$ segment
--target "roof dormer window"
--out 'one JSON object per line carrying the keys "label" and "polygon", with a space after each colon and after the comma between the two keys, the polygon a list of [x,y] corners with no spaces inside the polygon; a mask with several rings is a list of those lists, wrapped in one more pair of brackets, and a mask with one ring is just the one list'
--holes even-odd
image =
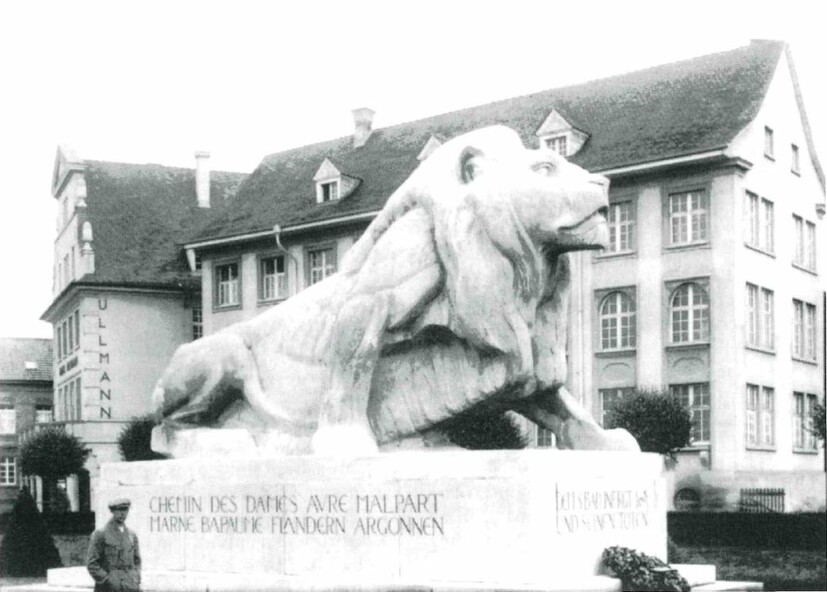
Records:
{"label": "roof dormer window", "polygon": [[567,156],[568,139],[566,135],[560,135],[545,138],[546,147],[550,149],[563,156]]}
{"label": "roof dormer window", "polygon": [[318,199],[319,202],[327,202],[337,200],[339,199],[339,181],[337,180],[320,183],[318,185],[319,194]]}
{"label": "roof dormer window", "polygon": [[339,200],[343,199],[353,193],[360,183],[359,179],[342,173],[327,157],[317,171],[313,178],[315,184],[316,202],[320,204]]}
{"label": "roof dormer window", "polygon": [[554,108],[536,132],[540,147],[552,150],[565,157],[576,154],[588,139],[589,135],[575,127]]}

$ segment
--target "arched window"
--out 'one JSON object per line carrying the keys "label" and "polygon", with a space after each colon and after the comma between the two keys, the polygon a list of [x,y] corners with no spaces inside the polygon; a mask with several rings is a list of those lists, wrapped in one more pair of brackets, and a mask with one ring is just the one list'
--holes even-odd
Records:
{"label": "arched window", "polygon": [[709,301],[706,291],[699,285],[695,283],[684,283],[673,292],[670,302],[670,311],[671,343],[682,343],[705,342],[709,340]]}
{"label": "arched window", "polygon": [[601,350],[608,350],[634,348],[636,343],[635,303],[633,299],[621,291],[616,291],[609,294],[601,301],[599,314],[601,331]]}

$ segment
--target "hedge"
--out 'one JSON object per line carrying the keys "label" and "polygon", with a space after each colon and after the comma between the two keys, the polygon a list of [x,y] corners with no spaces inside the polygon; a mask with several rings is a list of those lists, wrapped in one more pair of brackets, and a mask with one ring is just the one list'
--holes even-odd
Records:
{"label": "hedge", "polygon": [[827,513],[752,513],[730,512],[669,512],[667,517],[668,535],[675,543],[694,546],[732,546],[776,549],[827,550]]}

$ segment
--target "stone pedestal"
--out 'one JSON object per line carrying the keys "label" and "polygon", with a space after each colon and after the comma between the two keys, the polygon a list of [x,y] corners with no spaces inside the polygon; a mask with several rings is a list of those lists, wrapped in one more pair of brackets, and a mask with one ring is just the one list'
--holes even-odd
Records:
{"label": "stone pedestal", "polygon": [[553,584],[598,575],[602,549],[618,544],[666,558],[666,508],[659,456],[646,454],[528,450],[481,452],[399,452],[354,459],[294,457],[267,459],[219,458],[112,464],[102,466],[97,511],[99,528],[109,518],[104,499],[125,496],[133,501],[128,523],[140,539],[145,570],[181,575],[181,580],[219,581],[234,573],[245,581],[358,582],[363,586],[377,586],[485,583],[500,586]]}

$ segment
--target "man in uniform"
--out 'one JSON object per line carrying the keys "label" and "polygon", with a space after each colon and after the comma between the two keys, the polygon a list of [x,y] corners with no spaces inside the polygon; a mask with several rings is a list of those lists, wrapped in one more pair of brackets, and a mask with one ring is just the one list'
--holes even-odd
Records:
{"label": "man in uniform", "polygon": [[140,578],[141,558],[136,534],[124,525],[131,503],[129,499],[117,498],[108,503],[112,516],[103,529],[97,530],[92,534],[87,555],[87,568],[95,583],[95,592],[134,592],[140,589]]}

